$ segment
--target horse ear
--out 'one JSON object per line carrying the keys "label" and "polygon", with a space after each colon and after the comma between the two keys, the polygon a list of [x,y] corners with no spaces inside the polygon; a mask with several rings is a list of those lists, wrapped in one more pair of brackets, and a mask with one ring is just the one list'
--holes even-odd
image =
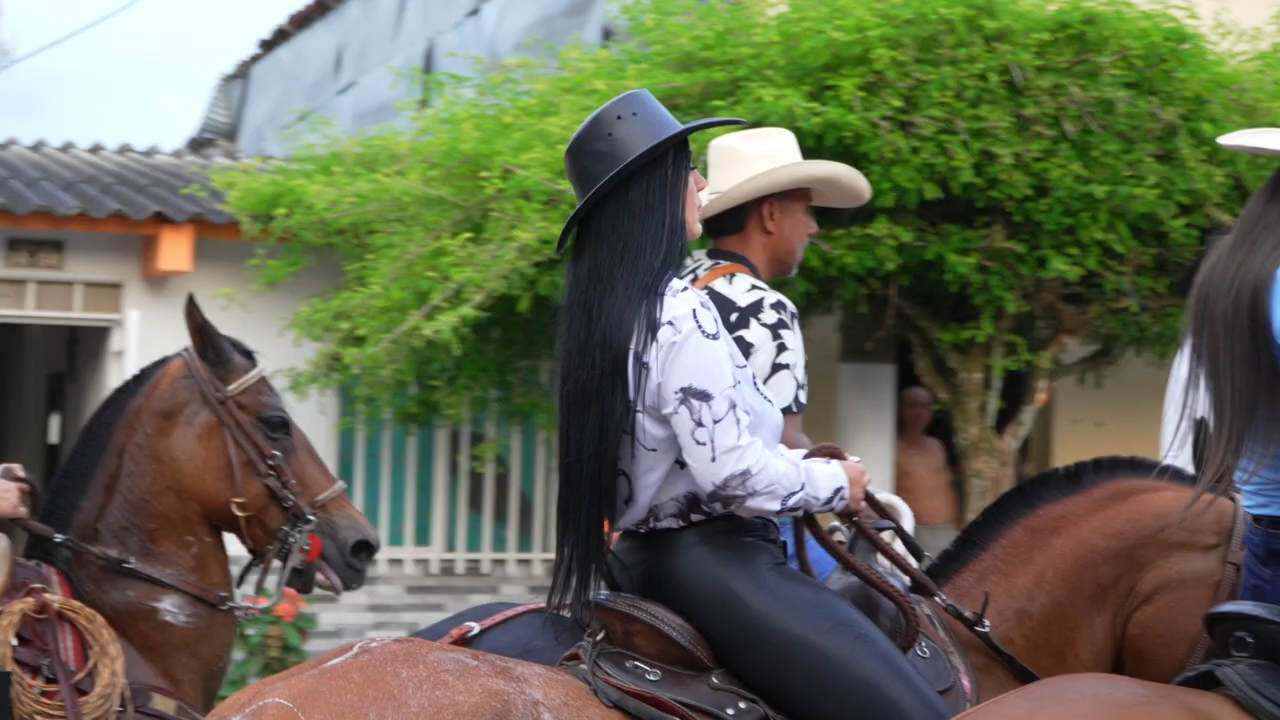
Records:
{"label": "horse ear", "polygon": [[229,361],[228,347],[223,335],[202,312],[193,295],[189,293],[185,306],[185,318],[192,346],[199,358],[209,367],[215,369],[224,368]]}

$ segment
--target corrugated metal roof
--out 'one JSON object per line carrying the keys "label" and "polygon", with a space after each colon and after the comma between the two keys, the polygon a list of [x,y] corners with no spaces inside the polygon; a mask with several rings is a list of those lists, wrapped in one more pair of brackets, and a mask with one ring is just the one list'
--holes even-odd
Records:
{"label": "corrugated metal roof", "polygon": [[245,159],[226,144],[216,143],[198,150],[190,148],[167,154],[155,148],[139,151],[127,145],[114,150],[98,145],[83,149],[70,144],[55,147],[43,142],[28,146],[10,140],[0,145],[0,210],[18,215],[38,213],[99,218],[121,216],[136,220],[162,218],[175,222],[203,221],[218,224],[233,224],[235,219],[218,207],[215,192],[208,197],[183,191],[195,185],[209,189],[207,175],[212,166]]}
{"label": "corrugated metal roof", "polygon": [[200,127],[197,131],[196,137],[215,138],[234,142],[239,122],[246,82],[245,77],[226,76],[219,82],[211,99]]}
{"label": "corrugated metal roof", "polygon": [[314,0],[293,14],[273,31],[271,35],[259,42],[258,51],[253,55],[240,63],[230,77],[242,77],[247,76],[249,68],[256,62],[297,34],[324,17],[335,8],[342,4],[345,0]]}

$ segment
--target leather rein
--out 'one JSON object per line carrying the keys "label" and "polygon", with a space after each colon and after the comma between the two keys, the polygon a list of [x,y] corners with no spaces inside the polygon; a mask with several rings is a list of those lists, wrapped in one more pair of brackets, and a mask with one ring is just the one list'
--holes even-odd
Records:
{"label": "leather rein", "polygon": [[[249,536],[246,520],[258,514],[245,507],[244,481],[238,455],[243,454],[252,464],[259,479],[286,512],[287,522],[278,530],[274,544],[265,549],[254,553],[236,585],[240,586],[249,568],[262,566],[257,591],[261,589],[270,565],[278,559],[282,564],[273,604],[278,601],[289,573],[306,557],[318,540],[311,532],[317,522],[316,509],[345,492],[347,485],[340,480],[309,502],[305,499],[283,456],[271,447],[254,428],[251,421],[232,400],[265,377],[265,369],[258,365],[227,387],[215,380],[190,346],[180,353],[187,365],[205,403],[221,425],[232,472],[234,494],[229,501],[230,508],[240,524],[240,539],[248,546]],[[70,551],[95,558],[123,573],[184,594],[217,610],[256,614],[270,607],[237,602],[234,592],[217,592],[190,581],[171,571],[148,564],[114,550],[88,544],[37,521],[27,519],[13,522],[31,535],[42,538]]]}
{"label": "leather rein", "polygon": [[[1015,678],[1024,685],[1039,681],[1041,677],[993,638],[991,622],[985,617],[990,594],[984,596],[982,607],[975,611],[966,610],[946,595],[933,580],[905,558],[865,521],[851,511],[836,514],[844,525],[852,528],[911,580],[911,592],[930,600],[956,620],[997,656]],[[896,642],[901,649],[908,649],[915,643],[920,631],[918,615],[912,599],[878,571],[853,555],[823,531],[815,515],[807,515],[794,528],[797,559],[803,572],[813,577],[803,539],[805,528],[842,567],[885,596],[896,606],[903,618],[903,632]],[[869,489],[865,494],[865,504],[890,525],[916,562],[924,562],[926,556],[918,544]],[[836,446],[823,444],[813,447],[805,457],[830,457],[836,459],[847,459],[847,455]]]}
{"label": "leather rein", "polygon": [[[907,561],[866,522],[851,512],[837,514],[843,525],[852,527],[882,555],[911,580],[913,592],[931,600],[973,634],[1002,661],[1020,683],[1029,684],[1041,678],[1013,654],[1001,646],[991,634],[991,625],[985,616],[989,595],[985,596],[982,607],[976,612],[967,611],[946,596],[928,576]],[[806,527],[820,545],[848,571],[885,595],[897,606],[904,619],[903,637],[913,641],[919,625],[911,619],[915,614],[897,596],[903,594],[876,570],[854,556],[822,530],[815,516],[805,516],[803,524],[794,524],[797,559],[803,572],[814,575],[808,559],[803,537]],[[1244,554],[1244,538],[1247,519],[1240,498],[1234,493],[1228,498],[1235,503],[1235,515],[1226,553],[1224,573],[1216,590],[1214,605],[1238,596]],[[871,492],[867,491],[864,501],[876,514],[893,525],[894,532],[917,562],[923,562],[926,555],[915,540]],[[1207,633],[1202,633],[1184,669],[1188,670],[1202,663],[1207,655],[1211,640]],[[874,580],[868,581],[866,575],[874,576]],[[891,585],[887,592],[881,585]]]}
{"label": "leather rein", "polygon": [[[1228,543],[1223,576],[1215,592],[1214,605],[1238,598],[1245,552],[1244,544],[1247,520],[1242,501],[1238,494],[1233,492],[1228,498],[1235,504],[1235,512],[1232,530]],[[1187,672],[1204,662],[1208,655],[1211,645],[1211,638],[1206,630],[1201,635],[1184,669]]]}

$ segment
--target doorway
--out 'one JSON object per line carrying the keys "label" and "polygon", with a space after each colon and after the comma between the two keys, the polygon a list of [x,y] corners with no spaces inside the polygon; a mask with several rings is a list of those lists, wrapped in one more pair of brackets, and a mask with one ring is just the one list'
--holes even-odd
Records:
{"label": "doorway", "polygon": [[109,389],[105,376],[110,328],[97,326],[18,324],[0,324],[0,462],[18,462],[24,465],[30,478],[43,488],[66,458],[82,427]]}

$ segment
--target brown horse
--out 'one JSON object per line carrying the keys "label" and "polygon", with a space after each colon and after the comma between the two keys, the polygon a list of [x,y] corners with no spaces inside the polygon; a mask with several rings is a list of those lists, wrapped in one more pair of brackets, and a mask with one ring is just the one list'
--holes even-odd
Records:
{"label": "brown horse", "polygon": [[[321,570],[347,588],[360,587],[379,544],[375,531],[344,494],[302,430],[295,425],[252,354],[241,342],[221,334],[189,296],[184,310],[191,343],[189,350],[157,360],[114,391],[89,420],[65,463],[47,489],[37,523],[30,523],[27,557],[60,570],[78,599],[102,614],[123,645],[129,682],[158,688],[157,705],[173,708],[178,698],[190,706],[184,711],[170,710],[170,717],[188,717],[191,709],[203,712],[212,706],[230,659],[238,607],[222,533],[233,533],[256,555],[279,550],[283,539],[304,542],[311,533],[318,537]],[[17,568],[7,597],[23,592],[23,572],[30,584],[31,566]]]}
{"label": "brown horse", "polygon": [[[996,641],[1043,677],[1076,672],[1114,672],[1158,682],[1168,682],[1187,666],[1202,636],[1201,617],[1222,593],[1226,562],[1238,517],[1236,505],[1226,498],[1202,497],[1192,504],[1194,477],[1145,459],[1107,457],[1049,471],[1008,492],[980,515],[929,570],[951,599],[973,610],[991,593],[987,615]],[[410,717],[429,709],[438,717],[497,718],[621,718],[597,703],[588,687],[555,669],[412,638],[354,643],[241,691],[216,708],[209,717],[250,719],[303,716],[311,720],[346,717]],[[1021,685],[1006,664],[976,637],[948,618],[977,686],[977,700],[994,698]],[[471,642],[502,630],[498,624]]]}

